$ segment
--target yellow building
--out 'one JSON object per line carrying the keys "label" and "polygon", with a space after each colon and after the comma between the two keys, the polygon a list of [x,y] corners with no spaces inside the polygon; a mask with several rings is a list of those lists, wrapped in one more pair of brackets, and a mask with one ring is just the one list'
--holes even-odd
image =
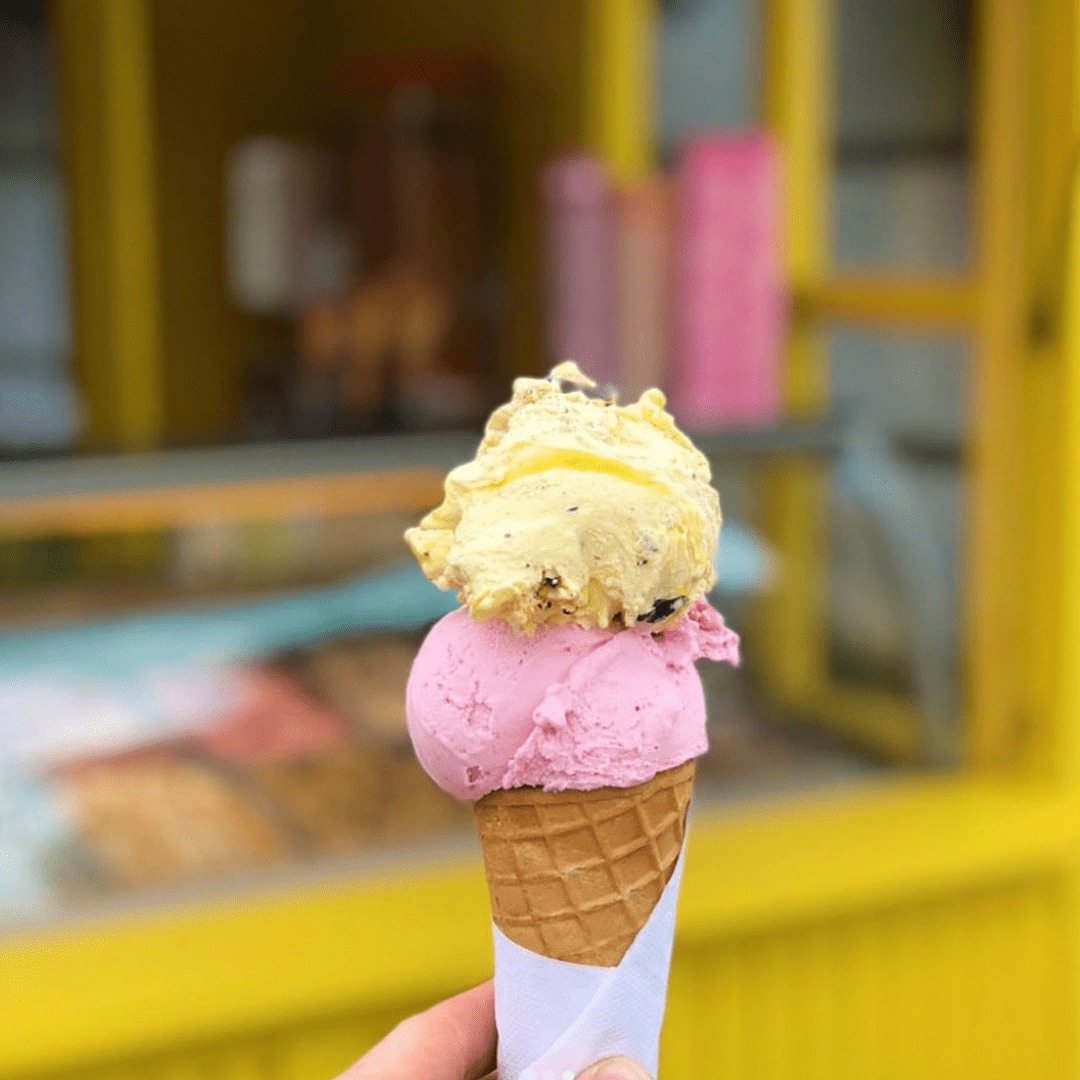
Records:
{"label": "yellow building", "polygon": [[[831,6],[827,0],[770,0],[767,15],[767,118],[786,152],[790,273],[796,301],[787,383],[791,414],[812,417],[827,401],[820,328],[832,322],[961,332],[972,342],[974,400],[966,547],[963,764],[953,770],[883,773],[811,796],[778,797],[701,810],[691,833],[661,1065],[665,1078],[1080,1077],[1080,684],[1072,656],[1080,650],[1080,234],[1075,167],[1080,126],[1080,13],[1070,0],[980,0],[975,6],[975,261],[970,275],[944,278],[849,277],[829,270],[826,212],[833,108]],[[657,17],[649,0],[557,0],[538,6],[495,1],[442,8],[415,0],[369,5],[332,2],[319,32],[297,36],[298,4],[171,5],[162,0],[56,0],[53,17],[66,99],[84,101],[68,134],[80,358],[98,442],[137,447],[219,431],[230,393],[201,409],[237,334],[267,332],[224,310],[221,285],[200,273],[221,223],[184,212],[215,197],[185,185],[183,161],[155,128],[203,125],[197,152],[214,153],[274,111],[286,125],[296,73],[339,43],[413,44],[418,11],[440,9],[440,33],[453,43],[492,42],[511,72],[522,123],[509,150],[519,191],[549,148],[578,137],[604,155],[621,178],[651,167],[651,45]],[[490,947],[484,883],[477,860],[445,858],[333,882],[268,888],[255,899],[193,901],[181,908],[0,938],[0,1077],[327,1077],[346,1066],[403,1014],[489,975]],[[840,730],[859,732],[896,760],[920,756],[907,703],[836,685],[827,672],[822,604],[824,483],[820,465],[794,460],[771,473],[768,533],[792,569],[754,622],[758,660],[779,700]],[[87,534],[192,522],[205,512],[273,518],[280,491],[262,488],[207,501],[176,492],[0,502],[0,531]],[[415,469],[402,479],[384,473],[301,495],[310,510],[418,509],[434,500],[439,476]],[[511,222],[510,253],[524,267],[535,257],[536,235],[525,209]],[[536,337],[537,314],[526,308],[512,330],[524,358]],[[201,97],[182,74],[197,63]],[[241,41],[255,58],[231,68]]]}

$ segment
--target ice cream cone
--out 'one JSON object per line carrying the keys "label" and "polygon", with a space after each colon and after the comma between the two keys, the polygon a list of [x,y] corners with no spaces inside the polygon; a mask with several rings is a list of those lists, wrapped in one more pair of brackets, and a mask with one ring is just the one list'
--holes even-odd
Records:
{"label": "ice cream cone", "polygon": [[474,817],[482,845],[494,922],[506,937],[525,948],[553,959],[604,967],[617,965],[651,914],[673,872],[682,847],[696,764],[691,760],[633,787],[554,792],[525,787],[491,792],[474,804]]}

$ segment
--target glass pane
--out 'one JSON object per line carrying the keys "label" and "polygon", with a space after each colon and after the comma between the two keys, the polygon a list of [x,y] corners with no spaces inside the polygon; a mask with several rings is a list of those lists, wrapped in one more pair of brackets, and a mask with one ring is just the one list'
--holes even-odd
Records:
{"label": "glass pane", "polygon": [[838,93],[832,221],[834,262],[842,268],[876,267],[904,271],[962,269],[970,260],[970,17],[966,0],[944,2],[887,0],[872,5],[858,0],[842,0],[838,7]]}
{"label": "glass pane", "polygon": [[762,80],[762,14],[760,0],[670,0],[662,6],[659,39],[657,98],[660,153],[666,158],[685,137],[701,130],[743,128],[761,121],[760,89]]}
{"label": "glass pane", "polygon": [[931,271],[962,271],[970,262],[970,220],[971,205],[970,172],[966,163],[951,161],[911,161],[899,163],[861,163],[853,161],[838,164],[833,189],[833,259],[840,270],[883,269],[904,272]]}
{"label": "glass pane", "polygon": [[829,348],[834,407],[844,431],[840,456],[830,471],[827,657],[830,677],[842,685],[886,692],[909,700],[918,716],[920,757],[941,763],[957,759],[960,743],[958,711],[960,548],[961,513],[966,491],[960,460],[967,419],[968,348],[956,339],[839,331],[831,334]]}
{"label": "glass pane", "polygon": [[[969,348],[957,338],[834,329],[825,335],[831,395],[828,413],[818,421],[705,437],[726,517],[721,540],[721,585],[714,600],[744,637],[744,666],[736,673],[701,666],[710,700],[712,747],[701,768],[719,798],[752,790],[840,781],[900,766],[949,766],[959,762],[962,727],[960,711],[962,522],[968,490],[961,462],[968,424]],[[780,495],[766,480],[783,464],[795,467]],[[749,588],[739,589],[739,560]],[[754,544],[761,564],[752,569]]]}
{"label": "glass pane", "polygon": [[66,228],[53,67],[42,3],[6,4],[0,15],[0,457],[68,448],[79,433],[79,411],[70,368],[72,350],[66,255]]}

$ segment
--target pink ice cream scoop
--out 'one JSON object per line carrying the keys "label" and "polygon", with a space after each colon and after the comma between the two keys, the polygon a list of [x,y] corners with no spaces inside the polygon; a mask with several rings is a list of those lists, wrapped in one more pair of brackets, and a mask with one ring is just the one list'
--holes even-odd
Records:
{"label": "pink ice cream scoop", "polygon": [[536,786],[551,791],[633,786],[702,754],[707,748],[704,695],[694,662],[701,657],[737,664],[739,639],[705,600],[700,600],[671,628],[656,636],[646,624],[620,632],[567,625],[550,626],[529,637],[518,636],[501,620],[474,621],[464,608],[451,613],[433,627],[415,659],[406,693],[409,732],[419,761],[439,787],[460,800],[476,801],[495,789]]}

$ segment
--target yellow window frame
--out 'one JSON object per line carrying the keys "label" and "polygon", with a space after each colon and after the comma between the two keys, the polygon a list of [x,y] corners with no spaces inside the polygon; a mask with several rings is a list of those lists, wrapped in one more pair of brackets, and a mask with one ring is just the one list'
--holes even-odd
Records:
{"label": "yellow window frame", "polygon": [[[983,0],[976,5],[975,174],[975,266],[963,277],[836,276],[829,261],[829,193],[835,92],[834,43],[835,0],[770,0],[766,7],[766,117],[785,151],[787,266],[796,301],[786,367],[786,403],[789,414],[802,419],[822,413],[828,401],[828,368],[821,334],[824,322],[963,331],[972,344],[972,432],[967,454],[973,493],[965,523],[964,698],[966,761],[985,767],[1009,761],[1018,733],[1017,599],[1019,592],[1022,440],[1020,400],[1028,307],[1024,258],[1026,198],[1023,153],[1028,141],[1025,88],[1033,9],[1004,0]],[[831,677],[827,660],[826,568],[827,564],[826,471],[821,463],[799,460],[771,468],[765,485],[764,514],[767,532],[782,557],[785,572],[771,596],[761,604],[754,626],[763,676],[781,703],[847,734],[891,758],[907,762],[926,758],[927,747],[916,705],[900,694],[845,686]]]}

